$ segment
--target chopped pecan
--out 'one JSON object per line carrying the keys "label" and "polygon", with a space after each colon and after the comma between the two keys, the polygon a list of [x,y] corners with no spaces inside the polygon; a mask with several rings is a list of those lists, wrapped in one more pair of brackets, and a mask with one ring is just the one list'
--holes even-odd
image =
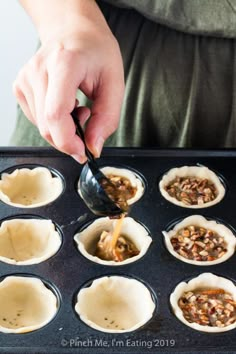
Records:
{"label": "chopped pecan", "polygon": [[227,293],[224,289],[216,288],[209,288],[207,289],[200,289],[193,291],[184,293],[179,299],[178,304],[181,309],[186,320],[191,323],[193,322],[197,323],[201,325],[206,325],[214,327],[224,327],[230,325],[236,321],[236,303],[233,299],[231,294]]}
{"label": "chopped pecan", "polygon": [[171,242],[174,250],[182,256],[188,259],[199,261],[212,261],[220,258],[226,253],[227,249],[227,245],[223,237],[219,235],[214,231],[197,226],[191,225],[179,230],[175,236],[171,238]]}
{"label": "chopped pecan", "polygon": [[136,192],[137,192],[137,188],[132,186],[130,181],[126,178],[121,176],[118,176],[111,174],[107,176],[108,180],[112,183],[108,183],[107,179],[103,179],[101,182],[102,186],[109,198],[113,200],[122,210],[127,211],[128,211],[128,205],[127,201],[135,196]]}
{"label": "chopped pecan", "polygon": [[217,191],[215,185],[210,180],[198,178],[198,177],[191,176],[189,177],[177,177],[166,186],[165,189],[171,197],[173,197],[182,202],[188,205],[201,205],[214,200],[217,196]]}

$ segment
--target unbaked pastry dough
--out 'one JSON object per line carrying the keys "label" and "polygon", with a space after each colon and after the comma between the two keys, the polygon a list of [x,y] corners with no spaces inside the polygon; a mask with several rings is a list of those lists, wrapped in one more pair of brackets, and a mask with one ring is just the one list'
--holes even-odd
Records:
{"label": "unbaked pastry dough", "polygon": [[152,316],[155,308],[155,304],[152,298],[150,291],[140,282],[136,280],[120,276],[106,276],[93,281],[92,285],[79,291],[77,298],[77,302],[75,306],[75,310],[86,324],[95,329],[105,332],[116,333],[120,333],[133,331],[145,324]]}
{"label": "unbaked pastry dough", "polygon": [[58,306],[57,299],[53,292],[46,287],[40,279],[31,277],[9,276],[0,282],[0,332],[9,333],[24,333],[33,331],[42,327],[52,320],[58,310]]}
{"label": "unbaked pastry dough", "polygon": [[53,201],[62,193],[63,189],[63,184],[61,178],[52,176],[51,172],[47,168],[43,167],[37,167],[32,169],[26,168],[15,169],[12,173],[3,173],[1,177],[0,184],[0,199],[7,204],[11,205],[15,207],[28,208],[39,207],[47,204]]}
{"label": "unbaked pastry dough", "polygon": [[33,219],[12,219],[2,222],[0,228],[0,260],[7,263],[18,265],[25,265],[36,264],[44,261],[49,258],[57,252],[61,244],[61,237],[55,229],[54,225],[51,220]]}

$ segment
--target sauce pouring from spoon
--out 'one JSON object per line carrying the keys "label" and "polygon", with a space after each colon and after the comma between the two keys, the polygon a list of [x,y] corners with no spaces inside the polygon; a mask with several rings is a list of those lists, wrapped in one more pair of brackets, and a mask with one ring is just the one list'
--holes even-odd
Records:
{"label": "sauce pouring from spoon", "polygon": [[[80,192],[82,198],[86,204],[94,214],[102,216],[119,217],[125,211],[114,200],[110,198],[110,194],[111,195],[117,196],[117,189],[115,185],[111,182],[109,178],[103,174],[98,165],[93,155],[88,148],[86,144],[85,139],[84,132],[80,124],[76,112],[75,108],[71,113],[74,122],[76,127],[76,134],[80,137],[84,144],[85,148],[85,153],[88,160],[82,170],[79,182],[79,186]],[[106,192],[109,187],[109,196]]]}
{"label": "sauce pouring from spoon", "polygon": [[[84,144],[85,148],[85,153],[88,161],[82,171],[80,179],[80,193],[87,206],[91,209],[91,211],[97,215],[103,215],[118,219],[114,228],[111,239],[108,246],[110,250],[115,251],[116,246],[120,233],[123,221],[128,209],[128,205],[124,193],[121,193],[108,177],[103,174],[98,165],[93,155],[87,147],[85,140],[84,132],[80,124],[76,114],[76,108],[70,113],[76,126],[76,134],[80,137]],[[116,202],[119,199],[121,203]]]}

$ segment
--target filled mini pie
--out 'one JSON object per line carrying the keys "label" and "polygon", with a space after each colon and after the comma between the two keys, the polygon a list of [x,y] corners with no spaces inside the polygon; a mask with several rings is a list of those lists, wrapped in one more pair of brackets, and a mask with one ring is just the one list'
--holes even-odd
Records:
{"label": "filled mini pie", "polygon": [[178,168],[174,168],[168,171],[168,173],[164,175],[159,184],[160,191],[164,198],[176,205],[187,208],[204,208],[209,207],[218,203],[221,201],[225,194],[225,188],[216,174],[205,166],[185,166]]}
{"label": "filled mini pie", "polygon": [[[134,203],[139,200],[142,196],[144,192],[144,186],[140,177],[132,171],[124,168],[111,167],[106,167],[101,168],[101,169],[105,176],[107,176],[116,187],[117,188],[121,191],[126,191],[126,196],[127,204],[130,205]],[[113,199],[113,197],[110,198]]]}
{"label": "filled mini pie", "polygon": [[122,259],[112,258],[107,257],[106,250],[106,243],[112,235],[112,232],[118,220],[105,217],[103,217],[96,220],[83,230],[75,235],[74,239],[78,246],[79,251],[87,258],[94,262],[106,265],[115,265],[117,266],[133,262],[144,256],[148,249],[153,239],[149,235],[145,227],[130,217],[125,217],[122,224],[119,238],[116,246],[116,250],[122,257]]}
{"label": "filled mini pie", "polygon": [[12,173],[3,173],[1,177],[0,184],[0,199],[7,204],[14,206],[14,207],[29,208],[37,207],[45,205],[55,200],[62,193],[63,189],[63,184],[61,178],[56,176],[52,176],[50,170],[44,167],[37,167],[32,169],[26,168],[15,169]]}
{"label": "filled mini pie", "polygon": [[60,236],[51,220],[15,218],[2,222],[0,229],[0,261],[11,264],[20,265],[25,265],[36,264],[44,261],[49,258],[57,252],[62,242]]}
{"label": "filled mini pie", "polygon": [[94,280],[89,287],[81,289],[77,296],[77,301],[75,306],[75,310],[79,315],[82,321],[86,323],[89,326],[100,331],[114,333],[120,333],[133,331],[142,326],[153,317],[152,316],[155,309],[155,305],[150,292],[146,286],[138,280],[129,278],[122,276],[107,276]]}
{"label": "filled mini pie", "polygon": [[184,219],[175,225],[173,229],[169,231],[163,231],[166,247],[171,254],[177,258],[187,263],[204,266],[217,264],[225,261],[234,254],[236,245],[236,238],[230,229],[224,225],[212,220],[208,220],[202,216],[198,215],[193,215]]}
{"label": "filled mini pie", "polygon": [[58,303],[57,298],[52,291],[48,289],[40,279],[26,276],[9,276],[0,282],[0,332],[9,333],[24,333],[33,331],[44,326],[52,320],[58,310]]}
{"label": "filled mini pie", "polygon": [[183,282],[179,283],[170,297],[170,302],[174,313],[178,319],[186,325],[198,331],[211,332],[224,332],[236,328],[236,288],[233,282],[225,278],[209,273],[204,273],[188,282]]}

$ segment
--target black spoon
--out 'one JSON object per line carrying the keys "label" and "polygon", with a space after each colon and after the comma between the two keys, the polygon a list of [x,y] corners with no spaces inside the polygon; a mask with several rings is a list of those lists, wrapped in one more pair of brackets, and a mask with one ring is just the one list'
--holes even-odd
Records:
{"label": "black spoon", "polygon": [[97,215],[102,216],[117,216],[123,213],[122,209],[119,208],[112,199],[109,198],[102,186],[102,182],[105,181],[113,188],[115,188],[114,184],[103,174],[98,165],[93,155],[89,150],[86,145],[85,139],[84,132],[79,122],[76,113],[75,108],[71,113],[74,122],[76,127],[76,134],[80,137],[84,144],[85,148],[85,153],[88,160],[84,166],[81,173],[78,186],[80,194],[85,203],[92,212]]}

